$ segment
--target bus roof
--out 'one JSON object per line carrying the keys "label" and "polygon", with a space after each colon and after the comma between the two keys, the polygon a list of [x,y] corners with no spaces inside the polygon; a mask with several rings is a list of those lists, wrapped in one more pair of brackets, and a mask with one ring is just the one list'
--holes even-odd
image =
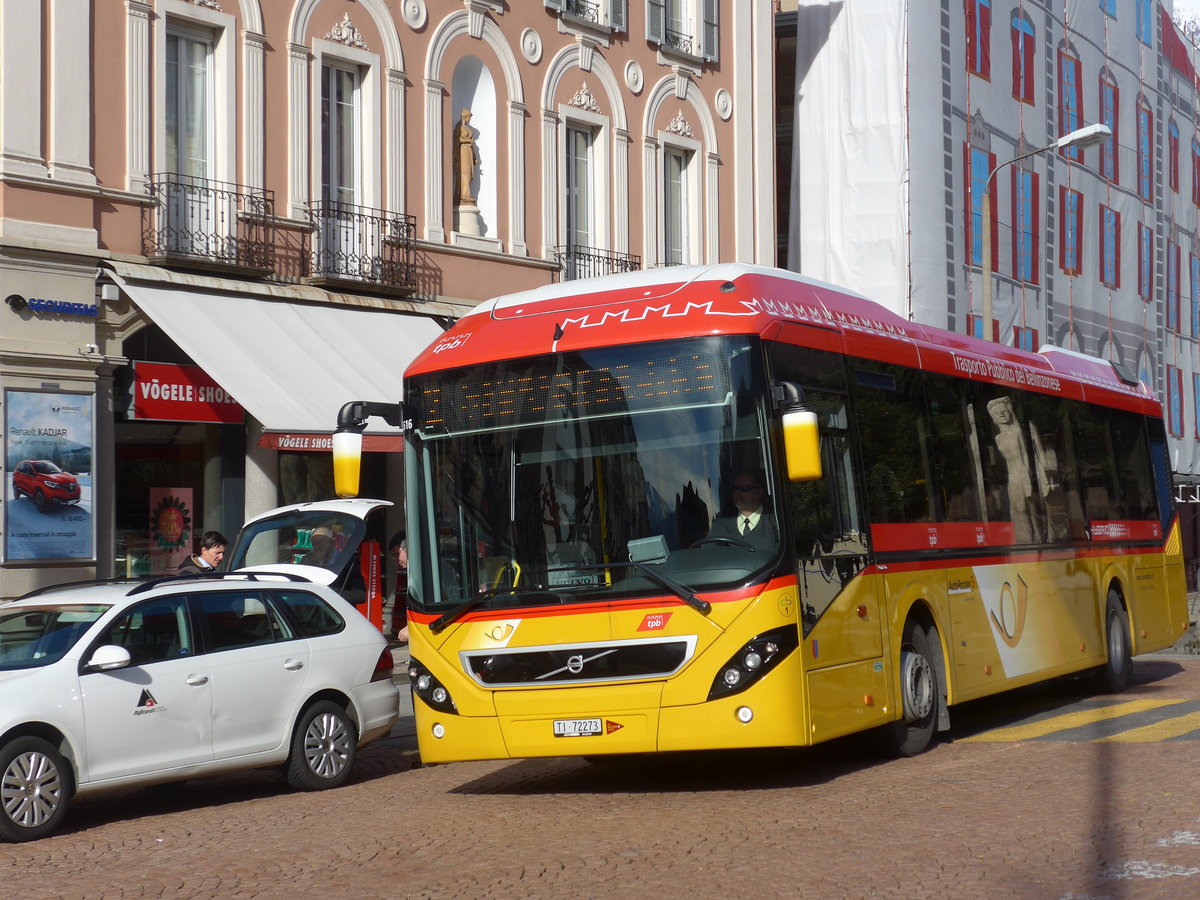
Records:
{"label": "bus roof", "polygon": [[1146,386],[1108,361],[1047,345],[1035,353],[912,322],[857,293],[785,270],[735,263],[706,266],[678,266],[563,282],[519,293],[500,296],[481,303],[418,356],[406,374],[411,375],[504,359],[704,335],[748,334],[826,349],[840,349],[847,355],[1105,404],[1161,416],[1161,406]]}

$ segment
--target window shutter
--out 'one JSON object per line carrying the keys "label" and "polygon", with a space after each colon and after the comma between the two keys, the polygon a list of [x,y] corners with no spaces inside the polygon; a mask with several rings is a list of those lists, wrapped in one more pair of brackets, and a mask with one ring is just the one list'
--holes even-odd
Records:
{"label": "window shutter", "polygon": [[610,26],[614,32],[624,32],[627,30],[628,14],[628,0],[610,0]]}
{"label": "window shutter", "polygon": [[544,4],[546,8],[560,13],[564,11],[566,3],[566,0],[544,0]]}
{"label": "window shutter", "polygon": [[718,18],[718,0],[703,0],[703,56],[705,60],[712,62],[718,61],[719,41]]}
{"label": "window shutter", "polygon": [[647,40],[653,43],[661,45],[665,42],[665,0],[647,0]]}

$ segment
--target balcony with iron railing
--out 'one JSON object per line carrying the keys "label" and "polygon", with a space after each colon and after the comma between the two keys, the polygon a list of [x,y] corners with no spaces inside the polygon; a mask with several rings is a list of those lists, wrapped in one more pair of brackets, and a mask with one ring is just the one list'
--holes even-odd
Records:
{"label": "balcony with iron railing", "polygon": [[562,280],[567,281],[618,273],[637,271],[641,269],[641,260],[640,256],[577,245],[563,245],[555,248],[555,257],[560,267]]}
{"label": "balcony with iron railing", "polygon": [[664,46],[676,52],[690,56],[697,56],[694,44],[694,36],[676,31],[666,27],[664,34]]}
{"label": "balcony with iron railing", "polygon": [[275,266],[274,192],[193,176],[165,173],[149,175],[147,187],[151,202],[142,212],[142,252],[151,262],[260,275],[272,272]]}
{"label": "balcony with iron railing", "polygon": [[570,16],[594,25],[599,23],[600,17],[600,10],[599,3],[586,0],[565,0],[563,11]]}
{"label": "balcony with iron railing", "polygon": [[310,206],[311,244],[306,281],[320,286],[365,288],[387,293],[406,294],[416,290],[416,217],[346,203],[318,202]]}

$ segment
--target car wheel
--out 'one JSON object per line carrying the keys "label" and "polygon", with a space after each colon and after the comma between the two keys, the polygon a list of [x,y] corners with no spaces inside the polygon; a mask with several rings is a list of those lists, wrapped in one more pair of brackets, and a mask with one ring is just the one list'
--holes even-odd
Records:
{"label": "car wheel", "polygon": [[47,508],[47,501],[43,491],[39,488],[36,492],[34,498],[35,505],[40,512],[45,512]]}
{"label": "car wheel", "polygon": [[305,791],[319,790],[340,786],[348,778],[355,757],[358,737],[354,724],[344,709],[330,701],[319,701],[307,709],[299,719],[292,739],[291,750],[287,766],[287,780],[294,789]]}
{"label": "car wheel", "polygon": [[0,837],[11,842],[21,842],[39,839],[55,831],[63,820],[71,794],[71,772],[62,755],[47,741],[34,737],[22,737],[11,741],[0,750]]}
{"label": "car wheel", "polygon": [[1116,590],[1110,588],[1107,595],[1105,619],[1105,637],[1107,645],[1107,662],[1093,670],[1097,687],[1108,693],[1118,693],[1128,688],[1132,680],[1132,657],[1128,621]]}

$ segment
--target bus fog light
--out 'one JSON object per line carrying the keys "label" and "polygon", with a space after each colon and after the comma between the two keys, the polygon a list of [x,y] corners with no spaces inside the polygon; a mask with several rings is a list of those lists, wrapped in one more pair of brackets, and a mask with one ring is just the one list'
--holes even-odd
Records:
{"label": "bus fog light", "polygon": [[440,723],[435,723],[432,727],[431,732],[434,738],[441,739],[445,733],[445,727]]}
{"label": "bus fog light", "polygon": [[750,722],[753,718],[754,714],[751,708],[744,706],[737,708],[736,714],[737,718],[741,723],[746,724]]}
{"label": "bus fog light", "polygon": [[736,668],[730,667],[723,674],[723,678],[726,684],[731,687],[736,686],[740,681],[742,676],[740,670]]}

